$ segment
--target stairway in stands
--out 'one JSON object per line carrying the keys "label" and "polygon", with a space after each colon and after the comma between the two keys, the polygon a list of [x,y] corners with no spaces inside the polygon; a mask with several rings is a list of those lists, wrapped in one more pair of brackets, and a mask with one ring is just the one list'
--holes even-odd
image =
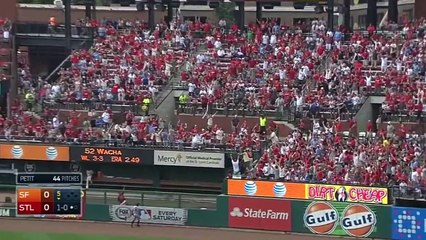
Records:
{"label": "stairway in stands", "polygon": [[[174,112],[175,108],[175,96],[180,95],[178,91],[174,90],[176,86],[181,86],[181,74],[185,68],[186,62],[179,66],[171,79],[169,83],[158,96],[154,99],[155,108],[149,113],[158,115],[160,118],[164,119],[168,122],[175,122],[175,116]],[[200,44],[197,48],[192,50],[190,54],[189,58],[196,55],[205,53],[207,50],[205,44]]]}

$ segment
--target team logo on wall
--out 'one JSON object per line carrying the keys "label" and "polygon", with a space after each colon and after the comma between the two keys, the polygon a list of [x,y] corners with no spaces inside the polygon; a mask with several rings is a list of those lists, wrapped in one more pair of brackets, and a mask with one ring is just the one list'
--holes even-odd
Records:
{"label": "team logo on wall", "polygon": [[30,173],[35,172],[36,168],[36,165],[34,164],[26,163],[24,166],[24,171],[28,173]]}
{"label": "team logo on wall", "polygon": [[336,201],[341,202],[346,202],[348,199],[348,192],[347,192],[345,187],[341,186],[343,187],[341,187],[335,192],[334,196]]}

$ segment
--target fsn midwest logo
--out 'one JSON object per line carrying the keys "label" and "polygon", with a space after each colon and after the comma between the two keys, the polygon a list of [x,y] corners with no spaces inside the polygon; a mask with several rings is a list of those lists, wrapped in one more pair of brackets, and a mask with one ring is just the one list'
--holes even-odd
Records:
{"label": "fsn midwest logo", "polygon": [[169,163],[173,164],[180,163],[182,162],[183,156],[179,153],[174,157],[170,157],[159,154],[157,158],[158,162],[165,163]]}
{"label": "fsn midwest logo", "polygon": [[312,202],[306,209],[303,219],[304,220],[304,224],[311,232],[319,234],[332,234],[338,225],[340,224],[341,228],[350,236],[357,237],[368,237],[373,232],[377,222],[375,213],[371,209],[364,205],[358,204],[351,204],[346,207],[339,216],[339,213],[335,207],[329,203],[325,202]]}

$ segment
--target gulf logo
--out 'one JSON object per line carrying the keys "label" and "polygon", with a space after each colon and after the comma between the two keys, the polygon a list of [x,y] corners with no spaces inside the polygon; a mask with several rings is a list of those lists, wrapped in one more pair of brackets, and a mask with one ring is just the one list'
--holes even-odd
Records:
{"label": "gulf logo", "polygon": [[377,222],[376,216],[374,212],[368,207],[364,205],[356,204],[352,204],[347,206],[344,210],[342,214],[341,223],[340,223],[343,230],[349,235],[355,237],[368,237],[373,231]]}
{"label": "gulf logo", "polygon": [[304,216],[304,224],[311,232],[319,234],[329,234],[333,232],[337,226],[339,218],[338,211],[330,204],[326,202],[312,202],[306,209]]}

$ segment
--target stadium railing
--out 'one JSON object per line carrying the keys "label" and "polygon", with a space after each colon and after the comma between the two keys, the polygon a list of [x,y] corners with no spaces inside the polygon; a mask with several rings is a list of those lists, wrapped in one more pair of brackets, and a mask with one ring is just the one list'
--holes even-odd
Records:
{"label": "stadium railing", "polygon": [[[42,36],[49,33],[53,37],[62,37],[62,35],[65,35],[65,25],[60,25],[55,28],[54,31],[50,31],[48,24],[25,22],[15,22],[14,25],[14,32],[18,34],[38,35]],[[95,28],[91,27],[78,27],[72,24],[71,29],[71,38],[93,38],[96,33]]]}
{"label": "stadium railing", "polygon": [[[74,139],[68,139],[62,140],[55,138],[46,138],[30,136],[8,136],[0,135],[0,144],[4,143],[39,144],[50,144],[72,146],[90,146],[117,147],[149,149],[176,150],[180,151],[201,150],[211,152],[238,153],[248,149],[247,148],[243,148],[238,145],[234,146],[227,144],[223,144],[217,143],[214,139],[210,144],[202,143],[194,145],[190,142],[180,142],[182,141],[169,142],[155,143],[154,141],[140,142],[133,142],[131,141],[127,142],[121,139],[105,140],[97,138],[93,138],[85,142],[74,141]],[[254,151],[258,151],[253,146],[251,150]]]}
{"label": "stadium railing", "polygon": [[393,198],[413,199],[416,200],[426,200],[426,187],[418,186],[420,187],[406,186],[393,186],[391,187],[392,191],[392,194]]}
{"label": "stadium railing", "polygon": [[296,108],[293,103],[288,105],[290,106],[285,107],[282,113],[274,109],[250,108],[242,104],[236,105],[233,103],[227,105],[219,103],[215,103],[212,105],[207,107],[207,109],[202,107],[200,103],[189,103],[181,104],[177,96],[175,99],[175,108],[178,114],[182,113],[187,114],[198,115],[202,115],[206,113],[206,110],[210,114],[216,113],[220,115],[224,115],[227,116],[231,115],[248,116],[252,116],[257,117],[261,115],[259,114],[264,114],[269,117],[274,117],[274,118],[286,121],[294,121],[296,113]]}

